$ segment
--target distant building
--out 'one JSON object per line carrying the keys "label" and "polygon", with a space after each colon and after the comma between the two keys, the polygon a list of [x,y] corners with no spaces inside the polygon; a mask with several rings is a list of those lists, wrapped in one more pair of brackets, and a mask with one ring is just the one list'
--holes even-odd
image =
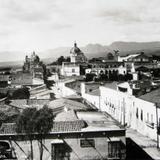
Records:
{"label": "distant building", "polygon": [[19,87],[24,86],[31,86],[32,84],[32,74],[30,73],[19,73],[15,74],[12,74],[11,79],[11,85],[14,86],[21,86]]}
{"label": "distant building", "polygon": [[75,41],[74,46],[75,47],[71,48],[70,53],[70,57],[71,63],[82,63],[87,61],[87,59],[82,51],[77,47],[77,43]]}
{"label": "distant building", "polygon": [[86,74],[89,73],[93,73],[97,75],[98,75],[103,72],[105,74],[107,74],[115,72],[116,74],[120,74],[125,75],[127,73],[127,69],[124,63],[122,62],[111,61],[107,62],[98,62],[90,63],[88,64],[92,67],[86,69]]}
{"label": "distant building", "polygon": [[25,61],[23,67],[23,72],[26,73],[31,73],[33,77],[34,78],[38,78],[43,79],[43,73],[44,71],[42,65],[40,64],[40,60],[39,56],[34,53],[36,52],[34,52],[32,53],[30,59],[27,55],[25,58]]}
{"label": "distant building", "polygon": [[79,76],[80,74],[80,65],[76,63],[70,62],[63,62],[61,71],[61,75],[66,76]]}
{"label": "distant building", "polygon": [[[79,76],[85,74],[85,70],[84,68],[86,68],[86,65],[87,59],[82,51],[78,48],[76,43],[74,43],[74,47],[72,49],[71,47],[70,54],[70,62],[63,62],[62,65],[61,71],[61,75],[66,76]],[[84,71],[82,71],[83,69]]]}
{"label": "distant building", "polygon": [[10,67],[0,67],[0,75],[7,75],[11,74],[12,70],[12,68]]}
{"label": "distant building", "polygon": [[144,54],[144,52],[141,52],[141,53],[134,57],[127,58],[129,59],[126,61],[129,61],[141,63],[147,63],[151,62],[151,61],[150,57]]}

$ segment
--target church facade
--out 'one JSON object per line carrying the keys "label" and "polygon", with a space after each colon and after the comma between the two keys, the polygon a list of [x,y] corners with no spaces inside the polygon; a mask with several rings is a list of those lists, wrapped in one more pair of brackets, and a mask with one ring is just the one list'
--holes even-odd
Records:
{"label": "church facade", "polygon": [[70,53],[70,62],[63,62],[61,71],[61,75],[66,76],[78,76],[81,74],[81,70],[80,72],[82,66],[85,64],[86,64],[87,60],[87,59],[82,51],[77,47],[77,43],[74,43],[74,46],[71,48]]}
{"label": "church facade", "polygon": [[71,47],[70,54],[71,63],[83,63],[87,61],[87,59],[82,51],[77,47],[77,43],[75,41],[74,46],[72,49]]}
{"label": "church facade", "polygon": [[36,52],[33,52],[29,58],[26,54],[25,61],[23,67],[23,72],[26,73],[31,73],[33,77],[34,78],[38,78],[43,79],[43,68],[41,64],[40,66],[40,60],[39,56],[34,53]]}

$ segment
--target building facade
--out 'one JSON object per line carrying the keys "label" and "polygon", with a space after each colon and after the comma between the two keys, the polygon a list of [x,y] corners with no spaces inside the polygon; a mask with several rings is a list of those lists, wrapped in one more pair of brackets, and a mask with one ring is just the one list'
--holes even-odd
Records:
{"label": "building facade", "polygon": [[[83,83],[81,87],[82,87],[82,97],[90,102],[94,105],[101,111],[108,113],[110,115],[120,123],[123,125],[127,127],[135,130],[139,133],[155,141],[157,141],[157,136],[160,138],[157,134],[158,128],[159,128],[160,118],[160,110],[158,106],[159,102],[158,97],[157,99],[149,97],[157,97],[158,93],[159,89],[151,92],[139,97],[136,97],[132,95],[132,91],[128,91],[124,92],[120,91],[117,87],[113,89],[114,88],[104,86],[100,86],[99,89],[100,92],[99,95],[93,95],[89,93],[86,93],[85,88],[85,84]],[[93,98],[94,96],[98,98]]]}
{"label": "building facade", "polygon": [[77,47],[77,43],[75,41],[74,46],[75,47],[71,48],[70,53],[70,57],[71,63],[82,63],[87,61],[87,59],[82,51]]}
{"label": "building facade", "polygon": [[26,73],[31,73],[33,77],[34,78],[38,78],[43,79],[43,74],[44,70],[42,64],[40,63],[40,59],[38,55],[35,54],[35,52],[33,52],[30,57],[26,56],[25,59],[25,61],[23,67],[23,72]]}

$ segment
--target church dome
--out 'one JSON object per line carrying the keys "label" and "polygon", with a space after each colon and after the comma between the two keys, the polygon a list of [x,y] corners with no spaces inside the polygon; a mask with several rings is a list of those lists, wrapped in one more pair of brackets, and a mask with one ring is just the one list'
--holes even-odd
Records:
{"label": "church dome", "polygon": [[82,53],[80,49],[78,48],[76,43],[74,43],[74,47],[72,49],[71,47],[70,53],[73,54],[81,54]]}

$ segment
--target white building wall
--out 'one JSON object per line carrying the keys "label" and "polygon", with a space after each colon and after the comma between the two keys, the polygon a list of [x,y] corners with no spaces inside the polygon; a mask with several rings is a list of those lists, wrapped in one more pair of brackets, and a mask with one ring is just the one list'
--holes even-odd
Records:
{"label": "white building wall", "polygon": [[76,61],[76,55],[74,54],[70,54],[70,58],[71,62],[75,63]]}
{"label": "white building wall", "polygon": [[[132,110],[131,109],[132,114],[131,121],[131,128],[135,129],[140,133],[151,138],[152,139],[156,140],[157,138],[157,126],[156,108],[154,104],[143,100],[142,99],[134,98],[134,102]],[[137,116],[137,108],[138,110],[138,119]],[[143,113],[143,120],[142,117],[142,111]]]}
{"label": "white building wall", "polygon": [[79,76],[80,74],[80,67],[78,66],[63,66],[61,70],[61,75],[68,76],[74,76],[72,75]]}
{"label": "white building wall", "polygon": [[120,66],[118,69],[118,74],[124,75],[128,72],[127,71],[126,67]]}
{"label": "white building wall", "polygon": [[98,109],[100,109],[100,96],[93,95],[86,93],[85,88],[85,83],[81,83],[81,94],[82,98],[83,98],[93,105]]}
{"label": "white building wall", "polygon": [[[152,139],[157,140],[157,125],[156,112],[156,108],[154,104],[146,101],[127,94],[125,93],[114,90],[104,87],[100,87],[101,98],[100,101],[102,111],[104,111],[108,113],[122,124],[126,124],[128,128],[129,127],[136,130],[140,133],[151,138]],[[160,115],[160,110],[159,113],[158,115]],[[138,113],[137,111],[138,109]],[[125,114],[125,118],[124,116]]]}
{"label": "white building wall", "polygon": [[[100,89],[100,96],[101,97],[88,94],[85,91],[85,85],[83,82],[81,85],[81,91],[82,97],[94,105],[100,110],[106,112],[123,125],[124,125],[135,130],[143,135],[148,137],[154,140],[157,140],[157,121],[156,108],[155,104],[135,97],[126,93],[125,93],[115,90],[101,86]],[[160,109],[158,109],[158,118],[160,121]]]}
{"label": "white building wall", "polygon": [[107,70],[109,73],[109,71],[113,72],[114,71],[118,71],[118,74],[125,75],[127,72],[127,68],[122,66],[118,67],[114,68],[116,67],[109,68],[89,68],[85,69],[85,73],[87,74],[88,73],[95,73],[97,75],[101,73],[102,70],[104,74]]}

